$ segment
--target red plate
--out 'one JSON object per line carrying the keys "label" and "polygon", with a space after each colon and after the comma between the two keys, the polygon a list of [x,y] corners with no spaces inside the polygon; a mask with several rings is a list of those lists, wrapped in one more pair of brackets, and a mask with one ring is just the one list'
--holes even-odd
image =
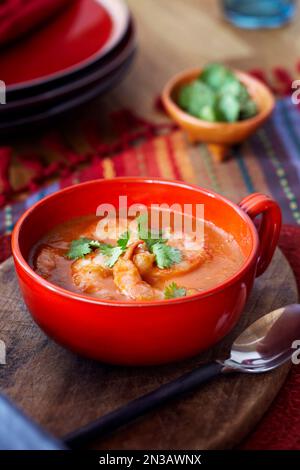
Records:
{"label": "red plate", "polygon": [[0,57],[0,78],[7,84],[7,92],[36,85],[47,82],[79,70],[85,67],[106,54],[116,46],[126,31],[129,19],[129,11],[123,0],[74,0],[71,6],[42,28],[22,41],[3,50]]}
{"label": "red plate", "polygon": [[69,96],[88,86],[100,81],[102,77],[107,76],[112,73],[132,54],[136,47],[136,41],[135,30],[133,21],[130,21],[128,29],[122,41],[115,47],[113,51],[100,61],[97,61],[92,65],[84,69],[80,74],[72,75],[71,80],[68,76],[58,82],[56,81],[54,86],[47,85],[46,90],[36,91],[41,87],[34,87],[32,90],[37,92],[33,94],[29,94],[22,91],[22,98],[12,99],[10,94],[7,98],[6,106],[0,106],[0,116],[8,120],[13,116],[31,112],[38,106],[53,106],[54,103]]}

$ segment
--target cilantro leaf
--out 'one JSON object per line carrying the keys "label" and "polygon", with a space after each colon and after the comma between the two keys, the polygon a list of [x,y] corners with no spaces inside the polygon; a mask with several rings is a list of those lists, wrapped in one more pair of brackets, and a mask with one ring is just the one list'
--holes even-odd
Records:
{"label": "cilantro leaf", "polygon": [[162,231],[150,231],[148,228],[148,214],[142,214],[138,219],[138,230],[139,238],[144,241],[149,251],[155,255],[156,264],[160,268],[167,268],[181,261],[181,253],[179,249],[167,245],[167,239],[164,239],[163,236]]}
{"label": "cilantro leaf", "polygon": [[167,286],[166,287],[164,291],[164,297],[165,299],[169,299],[178,298],[186,296],[186,290],[184,287],[180,287],[174,282],[173,282]]}
{"label": "cilantro leaf", "polygon": [[147,239],[148,237],[149,232],[148,227],[148,214],[146,213],[141,213],[137,219],[138,233],[140,239],[143,240]]}
{"label": "cilantro leaf", "polygon": [[99,251],[106,257],[105,263],[108,267],[112,268],[117,261],[121,254],[126,250],[127,246],[130,236],[129,231],[123,233],[117,242],[117,246],[109,245],[111,244],[101,243],[99,247]]}
{"label": "cilantro leaf", "polygon": [[151,250],[154,255],[155,255],[157,266],[160,268],[167,268],[175,264],[180,262],[182,257],[179,249],[170,246],[164,243],[158,242],[153,245]]}
{"label": "cilantro leaf", "polygon": [[167,241],[168,240],[164,239],[161,231],[150,231],[148,228],[148,215],[144,213],[144,214],[140,215],[137,220],[138,222],[138,235],[141,240],[145,242],[149,251],[153,251],[152,250],[153,245],[159,242],[160,243],[166,243]]}
{"label": "cilantro leaf", "polygon": [[100,244],[100,242],[83,237],[82,237],[77,240],[73,240],[71,244],[70,248],[67,254],[66,255],[67,258],[72,259],[76,259],[81,258],[90,253],[93,251],[93,248],[98,248]]}
{"label": "cilantro leaf", "polygon": [[105,263],[108,267],[112,268],[117,261],[118,259],[125,250],[126,249],[123,249],[119,246],[114,246],[107,244],[102,243],[98,250],[105,256]]}
{"label": "cilantro leaf", "polygon": [[88,254],[97,249],[105,256],[105,264],[109,267],[113,267],[116,262],[121,255],[126,249],[130,236],[128,231],[121,235],[121,236],[117,242],[117,246],[115,246],[95,240],[90,239],[82,237],[77,240],[73,240],[71,244],[70,249],[66,256],[70,259],[75,260],[83,257]]}
{"label": "cilantro leaf", "polygon": [[158,234],[157,238],[151,238],[151,237],[145,240],[144,240],[146,244],[149,251],[152,252],[153,252],[153,249],[154,245],[159,244],[164,244],[168,241],[166,239],[162,239]]}
{"label": "cilantro leaf", "polygon": [[94,249],[96,249],[100,247],[101,244],[102,243],[97,240],[90,240],[90,247]]}
{"label": "cilantro leaf", "polygon": [[130,234],[129,231],[125,231],[120,237],[117,242],[117,244],[121,249],[125,251],[125,248],[126,250],[130,238]]}

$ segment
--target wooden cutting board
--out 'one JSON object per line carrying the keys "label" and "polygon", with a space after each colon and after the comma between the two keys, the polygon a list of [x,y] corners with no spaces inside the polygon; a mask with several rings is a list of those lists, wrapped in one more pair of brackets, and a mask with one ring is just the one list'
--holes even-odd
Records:
{"label": "wooden cutting board", "polygon": [[[137,368],[114,367],[78,357],[48,339],[33,322],[22,300],[15,275],[12,258],[0,265],[0,339],[5,341],[7,349],[7,364],[0,366],[0,390],[11,398],[30,416],[54,435],[61,436],[172,379],[227,350],[233,339],[249,324],[269,311],[287,304],[297,302],[298,296],[295,280],[288,262],[278,250],[267,272],[257,280],[252,294],[241,320],[233,332],[213,349],[190,360],[165,366]],[[290,365],[288,364],[275,371],[261,375],[240,375],[218,379],[183,398],[167,405],[159,410],[120,430],[112,436],[99,442],[91,443],[91,447],[101,449],[217,449],[230,448],[242,440],[264,414],[286,378]]]}

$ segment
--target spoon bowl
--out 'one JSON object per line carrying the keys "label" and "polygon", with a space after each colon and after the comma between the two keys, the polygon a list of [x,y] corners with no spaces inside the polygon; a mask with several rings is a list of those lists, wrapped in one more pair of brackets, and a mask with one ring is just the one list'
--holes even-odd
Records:
{"label": "spoon bowl", "polygon": [[292,346],[294,341],[300,338],[300,305],[294,304],[273,311],[263,316],[258,320],[249,326],[233,343],[231,350],[230,358],[224,361],[217,361],[227,368],[232,368],[241,372],[257,373],[266,372],[276,368],[290,359],[294,351]]}

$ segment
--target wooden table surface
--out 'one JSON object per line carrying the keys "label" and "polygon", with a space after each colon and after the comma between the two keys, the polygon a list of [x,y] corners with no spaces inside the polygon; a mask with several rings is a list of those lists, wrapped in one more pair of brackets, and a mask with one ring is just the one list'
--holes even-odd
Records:
{"label": "wooden table surface", "polygon": [[139,50],[134,66],[125,81],[114,91],[108,94],[103,101],[106,112],[126,106],[131,108],[144,115],[157,118],[153,110],[153,98],[158,95],[167,79],[180,70],[188,67],[201,66],[209,61],[222,61],[232,66],[246,70],[257,68],[268,70],[276,66],[284,66],[292,72],[296,62],[300,60],[300,9],[292,23],[280,29],[270,30],[250,31],[235,28],[223,19],[218,0],[127,0],[137,24]]}

